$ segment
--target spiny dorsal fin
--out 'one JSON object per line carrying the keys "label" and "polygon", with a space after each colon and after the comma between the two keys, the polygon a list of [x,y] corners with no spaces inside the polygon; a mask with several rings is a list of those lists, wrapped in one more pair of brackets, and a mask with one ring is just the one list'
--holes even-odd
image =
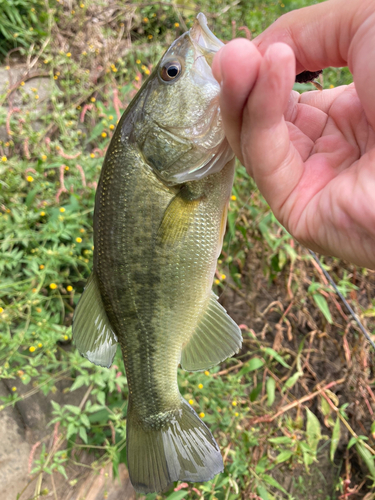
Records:
{"label": "spiny dorsal fin", "polygon": [[218,303],[216,295],[213,292],[206,308],[201,315],[200,321],[193,335],[182,351],[181,360],[181,365],[183,369],[190,371],[204,370],[216,365],[240,350],[242,343],[242,336],[239,328],[226,312],[226,310]]}
{"label": "spiny dorsal fin", "polygon": [[111,326],[104,308],[98,284],[98,280],[94,271],[89,278],[88,282],[75,310],[72,329],[74,342],[81,355],[85,357],[94,364],[110,368],[116,352],[117,346],[117,338]]}

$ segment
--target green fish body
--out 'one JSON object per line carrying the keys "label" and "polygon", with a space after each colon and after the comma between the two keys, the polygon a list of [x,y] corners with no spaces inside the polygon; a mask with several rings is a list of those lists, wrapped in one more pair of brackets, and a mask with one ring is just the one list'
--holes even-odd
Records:
{"label": "green fish body", "polygon": [[207,481],[223,470],[221,453],[210,431],[180,394],[177,382],[177,365],[187,370],[202,370],[210,368],[238,351],[242,340],[239,328],[226,313],[211,290],[217,259],[220,253],[226,222],[227,208],[234,176],[234,157],[223,134],[218,103],[219,87],[210,70],[212,55],[221,44],[208,29],[204,16],[200,14],[193,28],[174,42],[128,108],[120,121],[107,152],[96,195],[94,222],[94,268],[73,318],[73,336],[80,353],[98,365],[110,366],[119,342],[122,350],[129,388],[127,427],[127,448],[129,473],[134,489],[144,493],[165,490],[174,480]]}

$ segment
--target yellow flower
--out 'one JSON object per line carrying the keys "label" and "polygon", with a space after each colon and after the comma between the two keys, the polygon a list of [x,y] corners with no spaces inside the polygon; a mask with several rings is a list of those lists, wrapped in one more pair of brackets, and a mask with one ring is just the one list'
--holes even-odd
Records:
{"label": "yellow flower", "polygon": [[198,386],[199,389],[202,389],[203,388],[203,384],[200,383]]}
{"label": "yellow flower", "polygon": [[35,92],[33,93],[37,92],[37,89],[36,88],[31,88],[32,92]]}
{"label": "yellow flower", "polygon": [[26,83],[22,81],[20,84],[22,86],[26,85],[24,84]]}
{"label": "yellow flower", "polygon": [[73,291],[73,287],[70,285],[68,286],[67,287],[67,291],[69,292]]}
{"label": "yellow flower", "polygon": [[65,211],[65,208],[64,207],[60,207],[59,211],[62,213],[66,212]]}
{"label": "yellow flower", "polygon": [[43,210],[41,213],[40,211],[40,216],[42,216],[42,217],[46,215],[46,214]]}
{"label": "yellow flower", "polygon": [[236,201],[237,197],[234,195],[232,195],[231,198],[232,201]]}
{"label": "yellow flower", "polygon": [[92,101],[93,103],[97,100],[96,99],[95,97],[91,97],[90,101],[91,99],[91,103]]}
{"label": "yellow flower", "polygon": [[75,10],[72,10],[71,13],[73,16],[75,14]]}
{"label": "yellow flower", "polygon": [[202,411],[199,415],[200,418],[204,418],[205,417],[205,413],[203,412]]}
{"label": "yellow flower", "polygon": [[109,126],[110,130],[112,130],[116,127],[112,124]]}
{"label": "yellow flower", "polygon": [[87,55],[87,53],[88,52],[84,51],[83,50],[82,55],[86,56],[84,55]]}
{"label": "yellow flower", "polygon": [[104,138],[108,137],[107,136],[107,133],[106,132],[102,132],[101,136]]}
{"label": "yellow flower", "polygon": [[46,161],[47,157],[44,153],[41,157],[42,161]]}
{"label": "yellow flower", "polygon": [[139,60],[138,58],[136,61],[136,64],[140,64],[141,62],[140,58]]}
{"label": "yellow flower", "polygon": [[140,78],[137,74],[135,77],[136,82],[137,81],[141,80],[140,79]]}
{"label": "yellow flower", "polygon": [[95,158],[95,154],[93,153],[91,153],[90,156],[91,158]]}
{"label": "yellow flower", "polygon": [[0,308],[0,313],[1,315],[4,311],[4,310],[1,306]]}
{"label": "yellow flower", "polygon": [[207,377],[208,376],[210,375],[209,371],[206,370],[204,373]]}
{"label": "yellow flower", "polygon": [[7,157],[6,156],[2,156],[1,160],[2,162],[6,162],[7,161]]}
{"label": "yellow flower", "polygon": [[145,65],[142,65],[141,68],[143,70],[147,69]]}
{"label": "yellow flower", "polygon": [[149,75],[150,74],[150,70],[146,68],[144,71],[146,75]]}
{"label": "yellow flower", "polygon": [[190,401],[188,401],[190,405],[193,405],[194,403],[195,402],[191,399],[188,400]]}
{"label": "yellow flower", "polygon": [[68,340],[68,336],[66,335],[64,335],[64,340]]}
{"label": "yellow flower", "polygon": [[35,289],[34,287],[32,290],[33,293],[36,293],[37,291],[36,287]]}
{"label": "yellow flower", "polygon": [[42,343],[38,343],[38,348],[44,347],[43,346],[43,344]]}
{"label": "yellow flower", "polygon": [[39,95],[35,95],[35,99],[39,100],[37,99],[39,99]]}
{"label": "yellow flower", "polygon": [[85,6],[82,2],[80,5],[80,8],[84,8]]}
{"label": "yellow flower", "polygon": [[35,12],[35,8],[31,8],[30,10],[31,12]]}
{"label": "yellow flower", "polygon": [[65,166],[65,171],[68,171],[69,170],[69,166]]}
{"label": "yellow flower", "polygon": [[55,290],[57,288],[57,284],[53,283],[52,283],[49,285],[50,289]]}
{"label": "yellow flower", "polygon": [[148,34],[148,39],[150,39],[150,41],[153,37],[154,36],[150,34],[149,36]]}
{"label": "yellow flower", "polygon": [[222,274],[221,277],[222,280],[225,280],[226,279],[226,275],[224,274]]}
{"label": "yellow flower", "polygon": [[237,402],[236,401],[232,401],[232,405],[233,407],[237,406]]}
{"label": "yellow flower", "polygon": [[54,79],[57,80],[58,78],[58,76],[56,75],[54,75]]}
{"label": "yellow flower", "polygon": [[14,393],[17,389],[14,385],[11,390],[12,390]]}
{"label": "yellow flower", "polygon": [[236,411],[234,415],[236,416],[234,417],[236,417],[240,416],[239,415],[238,411],[237,413]]}
{"label": "yellow flower", "polygon": [[144,23],[146,23],[150,20],[146,17],[144,17],[143,20]]}
{"label": "yellow flower", "polygon": [[111,120],[113,120],[113,115],[109,115],[108,119]]}
{"label": "yellow flower", "polygon": [[117,72],[118,71],[116,67],[113,67],[112,70],[113,72]]}
{"label": "yellow flower", "polygon": [[42,263],[39,267],[39,269],[43,270],[45,267]]}
{"label": "yellow flower", "polygon": [[334,88],[334,85],[332,83],[329,87],[330,89]]}
{"label": "yellow flower", "polygon": [[45,59],[44,62],[44,64],[48,64],[49,63],[48,59]]}
{"label": "yellow flower", "polygon": [[29,30],[32,31],[33,31],[33,27],[30,27]]}
{"label": "yellow flower", "polygon": [[285,6],[282,2],[280,5],[283,9]]}
{"label": "yellow flower", "polygon": [[82,242],[82,238],[78,237],[77,236],[76,241],[77,243],[81,243]]}
{"label": "yellow flower", "polygon": [[221,284],[220,283],[220,280],[219,279],[215,279],[214,283],[217,285]]}
{"label": "yellow flower", "polygon": [[10,66],[6,66],[5,69],[8,70],[10,69]]}
{"label": "yellow flower", "polygon": [[35,350],[35,348],[36,347],[33,346],[29,347],[29,351],[32,352],[36,351]]}
{"label": "yellow flower", "polygon": [[180,26],[178,22],[177,22],[173,25],[177,28]]}
{"label": "yellow flower", "polygon": [[26,180],[31,183],[32,181],[33,183],[34,179],[32,176],[28,176],[27,175]]}

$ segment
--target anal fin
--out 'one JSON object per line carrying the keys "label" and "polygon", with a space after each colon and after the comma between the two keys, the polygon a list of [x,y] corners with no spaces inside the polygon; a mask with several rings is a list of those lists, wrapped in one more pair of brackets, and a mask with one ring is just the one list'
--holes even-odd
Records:
{"label": "anal fin", "polygon": [[239,351],[242,344],[242,335],[240,330],[236,323],[232,320],[223,307],[218,303],[216,295],[212,292],[210,299],[206,308],[202,313],[199,323],[192,337],[182,350],[181,361],[182,368],[189,371],[195,371],[204,370],[216,365]]}
{"label": "anal fin", "polygon": [[72,329],[74,342],[81,355],[85,357],[94,364],[110,368],[116,352],[117,346],[117,338],[109,322],[100,293],[98,279],[94,271],[90,276],[84,291],[79,301],[74,314]]}

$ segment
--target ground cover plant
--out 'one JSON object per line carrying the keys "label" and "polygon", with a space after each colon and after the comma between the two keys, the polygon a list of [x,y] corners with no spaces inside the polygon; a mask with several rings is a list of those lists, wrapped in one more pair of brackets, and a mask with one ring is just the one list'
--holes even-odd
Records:
{"label": "ground cover plant", "polygon": [[[32,40],[27,35],[30,25],[9,26],[5,39],[22,41],[12,53],[12,46],[1,45],[9,81],[0,91],[0,376],[8,388],[8,395],[1,398],[1,410],[34,397],[38,391],[50,396],[53,411],[48,434],[32,451],[30,477],[35,499],[43,495],[63,499],[63,493],[48,482],[49,477],[65,477],[66,488],[73,488],[80,478],[72,475],[78,463],[98,473],[110,464],[116,474],[126,459],[127,382],[119,349],[111,370],[97,367],[80,357],[70,338],[73,312],[92,267],[92,220],[95,191],[104,155],[119,118],[169,43],[189,27],[199,9],[205,12],[214,33],[225,41],[237,36],[255,36],[286,11],[314,3],[308,0],[244,1],[161,2],[47,0],[43,5],[43,26]],[[167,498],[171,500],[203,498],[208,500],[315,498],[375,498],[373,486],[375,479],[375,384],[373,356],[366,342],[307,251],[278,224],[243,167],[238,165],[229,211],[227,232],[213,287],[231,316],[241,325],[245,342],[240,354],[208,372],[178,373],[181,392],[212,430],[223,452],[225,472],[205,484],[179,484],[163,495],[147,495],[148,500]],[[371,334],[375,334],[375,273],[326,257],[321,260]],[[348,69],[325,69],[321,83],[327,88],[352,81]],[[85,390],[78,405],[60,404],[54,398],[64,380],[70,392]],[[25,1],[22,8],[37,9],[42,4]],[[296,85],[298,91],[315,90],[310,84]]]}

